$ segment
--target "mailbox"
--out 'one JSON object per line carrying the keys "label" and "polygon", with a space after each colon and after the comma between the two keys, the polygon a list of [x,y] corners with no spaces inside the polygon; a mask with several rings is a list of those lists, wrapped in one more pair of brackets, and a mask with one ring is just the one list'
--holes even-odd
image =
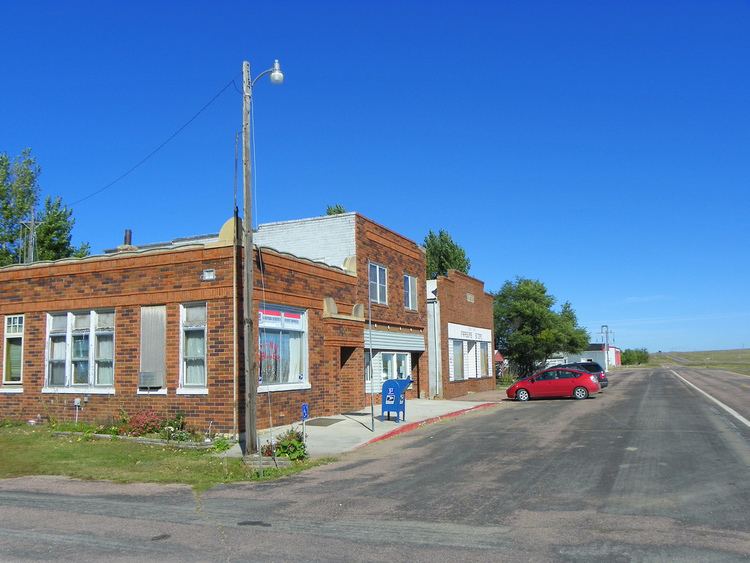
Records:
{"label": "mailbox", "polygon": [[382,400],[381,413],[383,417],[387,414],[388,420],[390,420],[390,413],[396,413],[396,422],[399,422],[399,413],[401,413],[401,420],[405,420],[405,393],[407,389],[413,382],[410,378],[402,379],[388,380],[383,383],[381,396]]}

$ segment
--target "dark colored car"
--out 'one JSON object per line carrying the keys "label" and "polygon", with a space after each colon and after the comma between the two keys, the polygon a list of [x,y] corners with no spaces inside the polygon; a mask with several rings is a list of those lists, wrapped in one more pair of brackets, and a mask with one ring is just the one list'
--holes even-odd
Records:
{"label": "dark colored car", "polygon": [[569,367],[577,369],[581,369],[596,375],[602,388],[606,388],[608,385],[608,379],[604,370],[600,364],[593,362],[577,362],[554,366],[557,367]]}
{"label": "dark colored car", "polygon": [[586,399],[589,395],[602,391],[596,375],[578,368],[556,366],[523,378],[519,380],[507,389],[506,393],[509,398],[514,398],[520,401],[526,401],[532,398],[571,397],[578,399]]}

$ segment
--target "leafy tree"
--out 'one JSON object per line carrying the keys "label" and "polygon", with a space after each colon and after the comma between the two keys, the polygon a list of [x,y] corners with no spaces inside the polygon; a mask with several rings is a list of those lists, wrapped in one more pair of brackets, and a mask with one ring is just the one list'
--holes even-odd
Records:
{"label": "leafy tree", "polygon": [[35,258],[43,260],[51,260],[73,256],[86,256],[89,252],[88,243],[75,248],[71,243],[71,233],[74,222],[71,209],[64,205],[60,198],[47,198],[39,210],[40,189],[38,181],[41,170],[30,150],[25,148],[18,157],[12,158],[5,153],[0,153],[0,266],[20,262],[25,256],[24,244],[30,234],[29,223],[33,215],[36,229],[36,249]]}
{"label": "leafy tree", "polygon": [[73,225],[72,210],[62,204],[61,197],[54,198],[46,197],[37,231],[36,252],[38,260],[53,260],[64,257],[85,257],[91,252],[88,243],[84,243],[79,247],[72,247],[71,242]]}
{"label": "leafy tree", "polygon": [[327,206],[326,215],[334,215],[346,213],[346,210],[343,205],[339,204],[335,204],[333,205],[329,205]]}
{"label": "leafy tree", "polygon": [[23,221],[29,219],[36,203],[36,194],[39,190],[37,180],[40,170],[29,149],[25,149],[19,156],[12,160],[6,153],[0,153],[0,266],[18,262],[20,257],[23,243]]}
{"label": "leafy tree", "polygon": [[441,229],[436,235],[431,229],[425,238],[424,243],[426,254],[427,279],[434,279],[439,275],[447,275],[448,269],[454,269],[462,272],[468,274],[470,266],[470,261],[466,254],[465,250],[453,241],[452,237],[445,231]]}
{"label": "leafy tree", "polygon": [[494,296],[494,320],[497,349],[516,367],[520,374],[530,373],[542,367],[547,358],[558,352],[576,353],[586,348],[590,338],[585,329],[579,327],[575,313],[568,301],[563,304],[559,313],[554,311],[555,298],[550,295],[542,281],[518,278],[513,282],[507,281]]}
{"label": "leafy tree", "polygon": [[643,364],[648,363],[649,359],[649,355],[648,351],[644,347],[639,349],[627,349],[623,350],[621,357],[621,361],[623,365],[630,365]]}

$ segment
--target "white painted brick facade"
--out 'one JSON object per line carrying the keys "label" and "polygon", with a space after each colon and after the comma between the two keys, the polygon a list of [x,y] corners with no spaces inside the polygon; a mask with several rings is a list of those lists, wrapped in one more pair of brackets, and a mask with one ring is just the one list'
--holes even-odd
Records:
{"label": "white painted brick facade", "polygon": [[264,246],[313,260],[323,262],[332,266],[343,267],[345,258],[356,255],[355,230],[356,214],[352,212],[343,214],[305,219],[262,224],[253,235],[253,243],[258,246]]}

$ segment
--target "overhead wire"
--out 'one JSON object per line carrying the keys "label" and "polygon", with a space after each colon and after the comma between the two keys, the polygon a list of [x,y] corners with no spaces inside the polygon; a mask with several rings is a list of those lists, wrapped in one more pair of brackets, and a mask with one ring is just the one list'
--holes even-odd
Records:
{"label": "overhead wire", "polygon": [[177,136],[194,121],[225,92],[228,88],[234,84],[236,89],[235,79],[234,77],[225,85],[206,103],[189,119],[166,139],[130,168],[109,183],[85,196],[71,203],[71,205],[75,205],[85,201],[101,193],[110,188],[131,174],[156,154]]}

